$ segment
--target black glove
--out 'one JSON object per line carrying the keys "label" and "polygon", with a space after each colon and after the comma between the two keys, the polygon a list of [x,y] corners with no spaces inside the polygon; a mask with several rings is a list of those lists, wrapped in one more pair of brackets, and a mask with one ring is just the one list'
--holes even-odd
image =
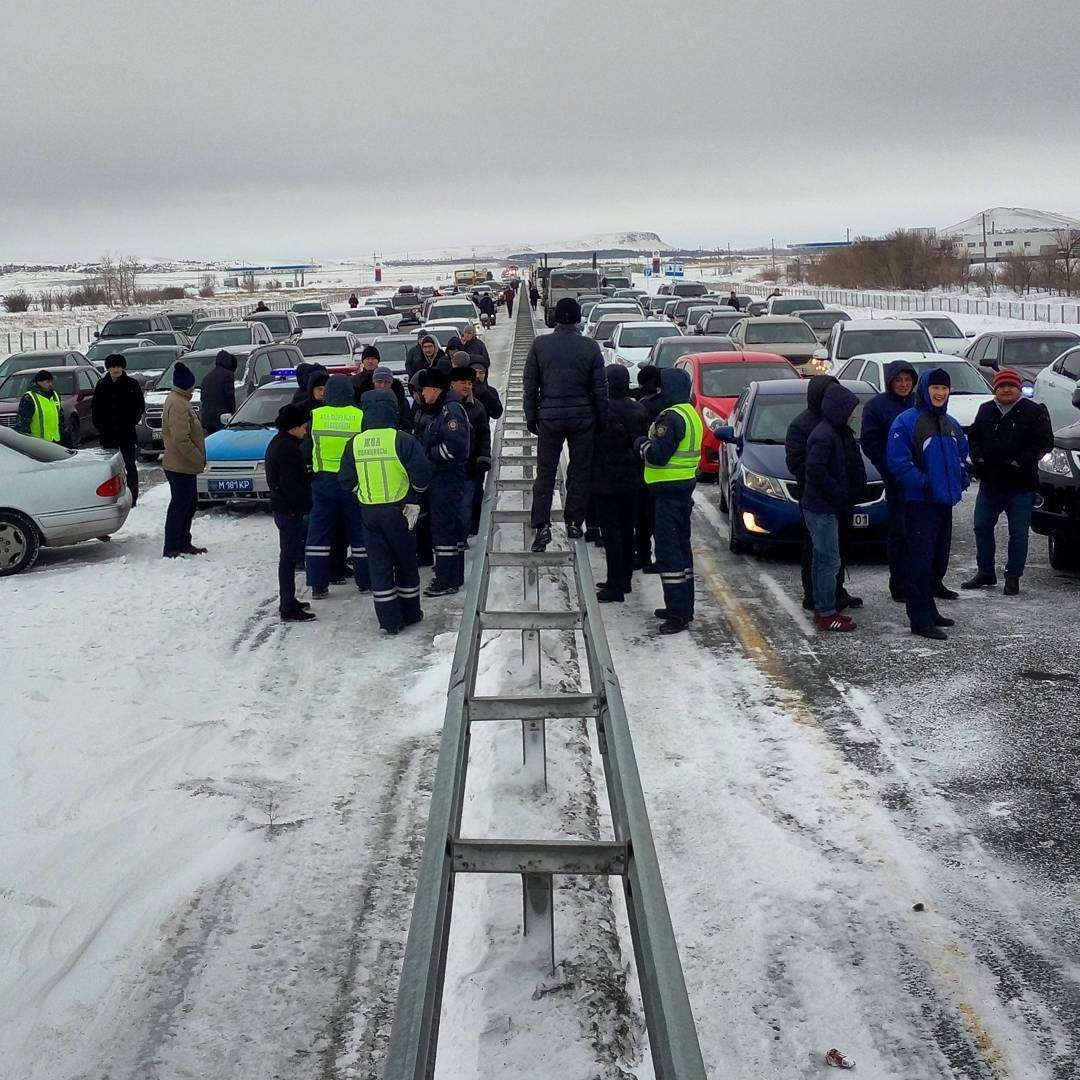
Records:
{"label": "black glove", "polygon": [[538,436],[538,421],[527,421],[527,429],[533,436]]}

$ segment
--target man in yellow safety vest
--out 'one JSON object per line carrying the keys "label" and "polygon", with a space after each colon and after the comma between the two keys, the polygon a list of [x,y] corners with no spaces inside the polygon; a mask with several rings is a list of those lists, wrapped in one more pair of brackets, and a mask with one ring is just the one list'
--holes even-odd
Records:
{"label": "man in yellow safety vest", "polygon": [[55,443],[65,442],[66,433],[62,403],[59,395],[54,388],[53,374],[47,370],[40,370],[35,376],[33,386],[27,390],[20,401],[15,429],[18,432]]}

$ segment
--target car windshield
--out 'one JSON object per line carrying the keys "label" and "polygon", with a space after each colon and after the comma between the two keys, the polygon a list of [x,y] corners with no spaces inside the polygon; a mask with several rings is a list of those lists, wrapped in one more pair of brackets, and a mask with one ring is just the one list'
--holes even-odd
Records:
{"label": "car windshield", "polygon": [[701,394],[707,397],[738,397],[751,381],[767,381],[781,379],[799,379],[798,375],[788,364],[770,363],[716,363],[701,366]]}
{"label": "car windshield", "polygon": [[164,369],[177,358],[177,350],[173,348],[152,348],[136,349],[125,353],[126,367],[127,372],[144,372]]}
{"label": "car windshield", "polygon": [[310,312],[317,312],[323,310],[323,305],[321,301],[301,301],[293,303],[292,307],[293,313]]}
{"label": "car windshield", "polygon": [[268,427],[274,425],[279,409],[292,400],[297,388],[295,383],[289,382],[260,389],[248,397],[239,408],[228,424],[229,428],[242,427]]}
{"label": "car windshield", "polygon": [[351,352],[349,340],[344,334],[326,337],[308,338],[301,337],[297,344],[304,357],[339,356],[348,356]]}
{"label": "car windshield", "polygon": [[813,329],[830,329],[836,322],[845,319],[843,312],[832,312],[824,311],[820,312],[810,311],[798,316],[809,326]]}
{"label": "car windshield", "polygon": [[66,366],[66,353],[40,353],[20,354],[16,353],[8,357],[0,363],[0,377],[32,368],[36,371],[42,367],[59,366]]}
{"label": "car windshield", "polygon": [[925,318],[918,321],[934,338],[949,339],[962,339],[964,335],[950,318]]}
{"label": "car windshield", "polygon": [[[757,398],[750,416],[746,436],[748,442],[783,445],[791,422],[806,409],[805,392],[796,396],[776,395],[762,395]],[[857,437],[860,431],[862,410],[865,398],[861,398],[849,422]]]}
{"label": "car windshield", "polygon": [[303,329],[325,329],[331,326],[331,318],[328,313],[318,312],[299,313],[297,320],[299,327]]}
{"label": "car windshield", "polygon": [[991,390],[986,381],[978,371],[971,365],[965,362],[959,363],[944,363],[928,360],[913,362],[911,366],[919,373],[941,367],[950,374],[952,393],[957,394],[990,394]]}
{"label": "car windshield", "polygon": [[356,333],[386,333],[388,329],[386,322],[380,318],[366,318],[362,319],[346,319],[339,324],[339,328],[345,331]]}
{"label": "car windshield", "polygon": [[[204,376],[215,366],[217,356],[193,357],[189,354],[179,359],[191,370],[195,377],[196,387],[200,384]],[[154,390],[168,390],[172,388],[172,382],[176,361],[174,360],[165,370],[154,385]],[[241,361],[238,365],[238,369],[243,366]]]}
{"label": "car windshield", "polygon": [[881,352],[934,352],[925,331],[910,329],[892,329],[882,328],[880,329],[855,330],[842,334],[837,355],[838,359],[846,360],[856,355]]}
{"label": "car windshield", "polygon": [[[703,345],[690,342],[680,335],[671,339],[658,342],[655,348],[655,354],[651,361],[652,364],[660,368],[673,367],[677,361],[683,356],[693,352],[699,352],[703,350]],[[710,350],[716,346],[710,345]]]}
{"label": "car windshield", "polygon": [[599,275],[597,271],[589,270],[582,271],[553,271],[549,278],[549,289],[591,289],[595,291],[599,285]]}
{"label": "car windshield", "polygon": [[643,327],[629,327],[621,331],[619,341],[619,348],[645,348],[650,347],[657,341],[665,337],[680,336],[677,327],[659,324],[655,326]]}
{"label": "car windshield", "polygon": [[746,326],[745,342],[751,344],[803,343],[810,344],[816,344],[816,339],[811,329],[804,323],[751,323]]}
{"label": "car windshield", "polygon": [[617,275],[615,276],[607,276],[607,282],[609,287],[629,287],[631,283],[630,279],[624,276]]}
{"label": "car windshield", "polygon": [[115,319],[106,324],[101,333],[102,337],[131,337],[151,330],[150,320],[145,318],[133,318],[131,319]]}
{"label": "car windshield", "polygon": [[199,334],[193,345],[194,350],[224,347],[252,343],[252,331],[247,326],[234,328],[210,328]]}
{"label": "car windshield", "polygon": [[211,326],[217,325],[229,321],[221,318],[206,318],[197,320],[192,324],[188,331],[188,335],[194,339],[203,331]]}
{"label": "car windshield", "polygon": [[166,317],[174,330],[185,332],[191,327],[195,320],[193,315],[189,313],[170,313]]}
{"label": "car windshield", "polygon": [[707,295],[708,291],[704,284],[692,283],[678,283],[673,286],[672,295],[680,297],[694,297]]}
{"label": "car windshield", "polygon": [[456,302],[447,304],[440,304],[431,308],[429,314],[431,320],[446,318],[460,318],[473,319],[477,317],[476,309],[471,302]]}
{"label": "car windshield", "polygon": [[407,339],[405,340],[382,340],[374,343],[380,354],[380,363],[389,367],[397,374],[404,370],[408,351],[412,346],[413,342]]}
{"label": "car windshield", "polygon": [[808,298],[790,297],[786,298],[773,298],[769,311],[774,314],[787,314],[799,310],[819,310],[824,308],[824,304],[819,300]]}
{"label": "car windshield", "polygon": [[251,322],[257,321],[262,323],[273,333],[281,333],[286,334],[290,332],[290,323],[287,315],[276,313],[259,313],[249,317]]}
{"label": "car windshield", "polygon": [[118,353],[126,355],[130,352],[147,346],[146,341],[130,341],[126,342],[107,340],[97,342],[88,348],[86,355],[89,360],[96,360],[103,359],[111,354]]}
{"label": "car windshield", "polygon": [[381,315],[391,314],[394,312],[393,305],[390,301],[380,300],[378,301],[370,301],[368,305],[376,314]]}
{"label": "car windshield", "polygon": [[158,344],[168,345],[169,344],[176,344],[176,341],[174,332],[158,331],[153,331],[140,335],[143,339]]}
{"label": "car windshield", "polygon": [[612,319],[605,317],[597,321],[593,335],[594,339],[602,342],[609,340],[620,322],[629,320]]}
{"label": "car windshield", "polygon": [[[0,398],[15,398],[20,397],[34,386],[34,378],[38,369],[18,372],[8,376],[0,385]],[[69,372],[57,373],[53,376],[53,389],[60,395],[74,395],[74,370]]]}
{"label": "car windshield", "polygon": [[1039,337],[1037,338],[1004,338],[1003,366],[1016,366],[1042,369],[1050,364],[1065,351],[1078,345],[1075,337]]}

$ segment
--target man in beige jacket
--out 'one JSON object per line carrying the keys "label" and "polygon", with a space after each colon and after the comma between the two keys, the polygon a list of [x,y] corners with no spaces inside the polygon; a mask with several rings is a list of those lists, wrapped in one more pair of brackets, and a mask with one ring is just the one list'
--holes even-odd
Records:
{"label": "man in beige jacket", "polygon": [[204,470],[206,463],[203,429],[191,403],[195,379],[194,373],[178,360],[174,367],[173,386],[166,398],[162,413],[163,466],[170,488],[170,499],[165,522],[164,558],[174,558],[187,554],[195,555],[205,553],[206,549],[192,545],[191,528],[197,501],[196,476]]}

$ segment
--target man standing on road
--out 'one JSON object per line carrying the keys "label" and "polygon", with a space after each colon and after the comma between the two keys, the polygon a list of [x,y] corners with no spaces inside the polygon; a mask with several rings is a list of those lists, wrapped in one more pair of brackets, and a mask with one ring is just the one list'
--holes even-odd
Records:
{"label": "man standing on road", "polygon": [[536,285],[532,284],[529,289],[529,299],[532,310],[536,311],[539,302],[541,298],[540,292]]}
{"label": "man standing on road", "polygon": [[92,419],[103,448],[119,450],[125,463],[128,487],[131,494],[133,508],[137,504],[139,491],[136,427],[145,410],[144,395],[138,382],[126,374],[126,360],[123,354],[111,354],[105,361],[106,377],[98,381],[94,390],[92,402]]}
{"label": "man standing on road", "polygon": [[[460,348],[466,352],[475,360],[483,363],[490,370],[490,356],[485,344],[478,336],[474,324],[468,324],[460,333]],[[452,340],[447,347],[448,352],[453,350]]]}
{"label": "man standing on road", "polygon": [[[486,476],[491,467],[491,438],[489,417],[483,405],[474,397],[473,390],[475,376],[474,369],[466,364],[455,368],[450,373],[450,388],[459,398],[469,420],[470,428],[470,448],[466,471],[465,492],[460,509],[462,536],[460,543],[463,552],[467,546],[467,538],[473,534],[474,509],[478,503],[477,496],[479,492],[481,502]],[[458,354],[467,362],[468,355]]]}
{"label": "man standing on road", "polygon": [[381,629],[394,636],[404,627],[421,621],[420,582],[415,543],[411,532],[420,516],[415,496],[426,489],[431,477],[431,466],[416,438],[397,429],[399,405],[392,391],[378,388],[365,395],[362,433],[354,437],[345,449],[338,478],[348,497],[357,499],[361,508],[370,569],[374,609]]}
{"label": "man standing on road", "polygon": [[503,299],[506,306],[508,318],[512,317],[515,294],[513,287],[508,284],[503,292]]}
{"label": "man standing on road", "polygon": [[496,306],[491,294],[486,292],[476,301],[476,305],[482,316],[488,320],[488,324],[492,326],[496,325],[496,317],[497,315]]}
{"label": "man standing on road", "polygon": [[885,365],[885,389],[864,406],[862,419],[860,441],[862,450],[877,470],[885,486],[888,514],[887,546],[889,569],[889,589],[893,600],[900,603],[904,601],[905,550],[903,496],[899,485],[889,477],[886,460],[886,447],[890,428],[896,417],[914,405],[914,388],[918,373],[907,361],[897,360]]}
{"label": "man standing on road", "polygon": [[654,501],[654,526],[657,563],[663,588],[664,606],[655,610],[655,616],[662,620],[658,631],[665,636],[686,630],[694,614],[694,573],[691,543],[691,517],[696,474],[703,434],[703,425],[696,408],[690,402],[691,376],[683,369],[665,368],[660,373],[663,407],[646,436],[636,440],[635,448],[645,464],[644,478]]}
{"label": "man standing on road", "polygon": [[733,289],[729,291],[729,296],[727,300],[727,306],[728,306],[736,311],[740,311],[740,304],[736,293]]}
{"label": "man standing on road", "polygon": [[1052,424],[1046,407],[1022,396],[1022,378],[1017,371],[1008,368],[997,371],[994,380],[994,400],[981,406],[969,431],[969,440],[973,472],[980,482],[974,510],[974,526],[977,554],[977,573],[960,588],[974,589],[997,584],[994,528],[1002,513],[1006,513],[1009,535],[1004,588],[1004,595],[1017,595],[1026,562],[1030,525],[1038,483],[1037,461],[1054,447]]}
{"label": "man standing on road", "polygon": [[268,445],[265,455],[265,468],[271,508],[279,536],[278,580],[279,584],[279,613],[282,621],[303,622],[314,620],[315,615],[308,610],[308,605],[297,601],[295,589],[295,571],[303,565],[308,515],[311,508],[311,480],[301,449],[301,444],[308,434],[310,416],[304,406],[290,403],[281,407],[275,422],[277,433]]}
{"label": "man standing on road", "polygon": [[448,372],[451,365],[446,354],[439,346],[435,338],[425,333],[420,339],[418,344],[411,347],[407,355],[406,364],[406,376],[411,385],[414,376],[423,370],[435,367]]}
{"label": "man standing on road", "polygon": [[236,357],[225,349],[219,351],[215,360],[215,365],[203,378],[200,389],[200,418],[204,432],[208,435],[222,429],[221,417],[225,414],[231,414],[236,411],[235,386]]}
{"label": "man standing on road", "polygon": [[564,518],[569,539],[582,538],[582,526],[587,508],[594,438],[597,428],[603,428],[607,420],[608,403],[603,358],[598,342],[580,335],[581,309],[577,301],[566,296],[557,303],[555,311],[556,325],[553,333],[536,337],[528,353],[523,379],[524,411],[528,430],[538,437],[536,473],[532,494],[531,524],[535,531],[532,551],[543,552],[551,540],[551,508],[557,469],[564,441],[569,447]]}
{"label": "man standing on road", "polygon": [[55,391],[52,373],[43,369],[35,375],[33,386],[24,393],[19,404],[15,428],[19,433],[59,444],[68,445],[68,437],[60,395]]}
{"label": "man standing on road", "polygon": [[362,348],[360,368],[351,378],[354,391],[355,404],[359,407],[362,396],[374,387],[374,374],[381,361],[381,356],[376,346],[368,345]]}
{"label": "man standing on road", "polygon": [[905,580],[906,605],[912,634],[935,640],[947,639],[942,627],[954,626],[954,621],[939,614],[934,599],[955,599],[959,594],[945,587],[943,579],[948,568],[952,531],[952,510],[969,484],[967,440],[959,423],[946,413],[952,379],[945,369],[937,368],[923,373],[916,384],[916,406],[900,414],[891,426],[886,453],[887,470],[903,492],[908,565]]}
{"label": "man standing on road", "polygon": [[161,418],[161,429],[164,448],[162,464],[170,489],[170,500],[166,515],[163,557],[174,558],[187,554],[197,555],[205,553],[207,549],[192,545],[191,527],[197,504],[197,476],[205,469],[206,461],[203,430],[191,403],[195,381],[195,373],[181,361],[176,361],[173,371],[173,385],[166,397]]}

